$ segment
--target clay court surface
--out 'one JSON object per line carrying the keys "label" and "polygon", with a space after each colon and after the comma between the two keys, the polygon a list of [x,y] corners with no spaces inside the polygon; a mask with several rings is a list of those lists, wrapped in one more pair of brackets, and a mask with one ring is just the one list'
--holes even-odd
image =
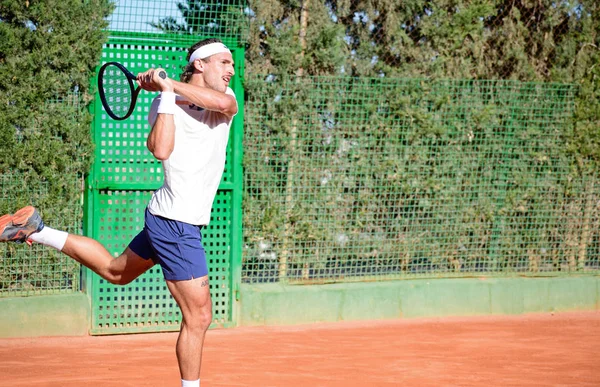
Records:
{"label": "clay court surface", "polygon": [[[206,338],[202,376],[202,386],[416,386],[600,386],[600,312],[495,317],[416,319],[387,321],[315,324],[290,327],[260,327],[210,330]],[[174,349],[177,333],[163,333],[96,337],[79,337],[0,339],[0,386],[180,386]]]}

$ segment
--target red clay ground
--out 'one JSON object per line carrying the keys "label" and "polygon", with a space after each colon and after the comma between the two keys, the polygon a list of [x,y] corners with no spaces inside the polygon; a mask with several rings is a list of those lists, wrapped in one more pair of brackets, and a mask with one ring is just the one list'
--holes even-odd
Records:
{"label": "red clay ground", "polygon": [[[420,319],[351,323],[316,324],[292,327],[245,328],[209,330],[205,343],[202,386],[274,386],[295,387],[330,386],[334,387],[365,386],[600,386],[600,312],[498,317]],[[1,339],[0,344],[0,386],[180,386],[174,349],[177,333],[97,337]]]}

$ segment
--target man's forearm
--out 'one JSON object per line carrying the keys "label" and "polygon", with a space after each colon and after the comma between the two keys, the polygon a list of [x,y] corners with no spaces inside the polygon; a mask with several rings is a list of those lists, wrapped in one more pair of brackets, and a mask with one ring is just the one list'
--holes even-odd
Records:
{"label": "man's forearm", "polygon": [[231,117],[237,113],[237,105],[234,97],[228,94],[205,87],[198,86],[172,80],[175,93],[182,96],[194,104],[205,109],[222,113]]}

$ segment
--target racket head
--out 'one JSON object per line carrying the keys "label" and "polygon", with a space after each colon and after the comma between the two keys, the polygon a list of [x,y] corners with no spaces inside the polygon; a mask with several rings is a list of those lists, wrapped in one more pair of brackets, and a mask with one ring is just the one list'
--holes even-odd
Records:
{"label": "racket head", "polygon": [[100,68],[98,78],[98,89],[101,102],[107,114],[114,120],[123,120],[129,117],[133,112],[138,94],[140,90],[138,86],[136,90],[134,81],[136,77],[118,62],[107,62]]}

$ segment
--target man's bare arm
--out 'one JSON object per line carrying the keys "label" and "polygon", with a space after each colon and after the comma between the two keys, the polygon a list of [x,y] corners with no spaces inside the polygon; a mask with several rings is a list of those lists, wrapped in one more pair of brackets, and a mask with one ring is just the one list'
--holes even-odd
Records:
{"label": "man's bare arm", "polygon": [[[159,113],[149,134],[147,141],[147,147],[157,160],[165,160],[169,158],[174,148],[175,136],[174,114]],[[137,80],[140,85],[144,90],[151,91],[173,92],[172,80],[159,78],[158,74],[161,69],[151,69],[138,75]]]}
{"label": "man's bare arm", "polygon": [[235,97],[231,95],[205,87],[197,86],[173,80],[171,80],[175,93],[182,96],[194,104],[205,109],[219,112],[229,117],[233,117],[238,112],[237,103]]}
{"label": "man's bare arm", "polygon": [[174,116],[171,114],[158,114],[155,122],[151,130],[147,140],[147,147],[157,160],[164,160],[168,159],[174,149],[175,131]]}

